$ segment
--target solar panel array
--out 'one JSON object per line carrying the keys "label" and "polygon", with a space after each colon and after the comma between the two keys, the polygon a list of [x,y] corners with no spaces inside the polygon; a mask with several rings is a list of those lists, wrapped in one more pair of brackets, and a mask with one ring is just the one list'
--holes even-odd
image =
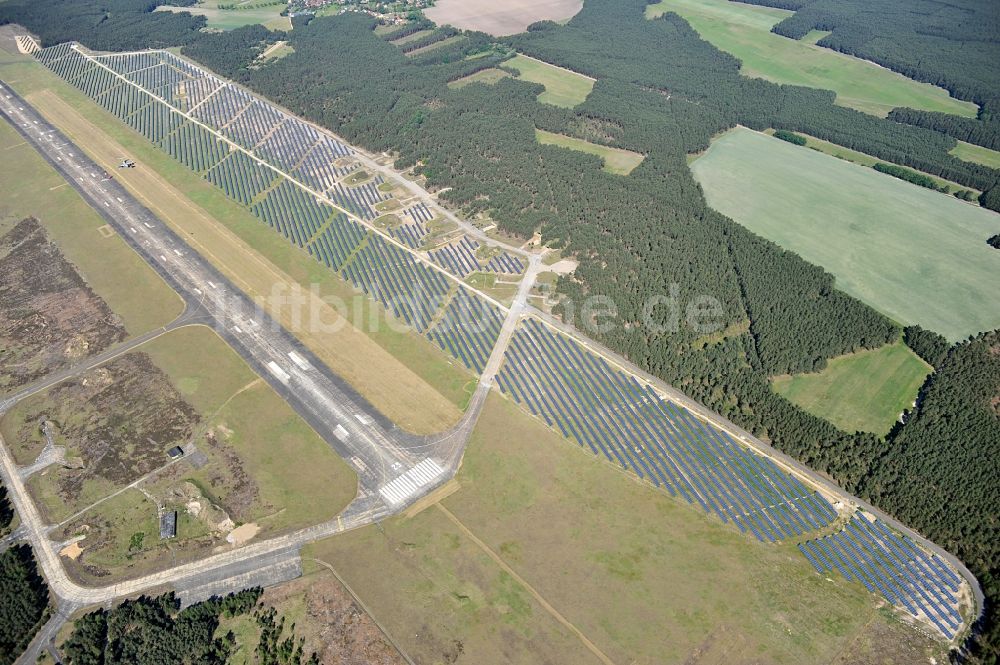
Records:
{"label": "solar panel array", "polygon": [[482,372],[497,341],[503,321],[503,315],[498,309],[479,296],[460,287],[448,304],[441,319],[436,326],[429,331],[428,335],[440,348],[459,360],[469,369],[478,373]]}
{"label": "solar panel array", "polygon": [[524,270],[524,264],[519,258],[512,256],[506,252],[503,252],[491,258],[484,268],[488,271],[492,272],[510,274],[521,274]]}
{"label": "solar panel array", "polygon": [[958,609],[961,578],[944,564],[939,558],[923,551],[910,540],[895,533],[879,520],[856,515],[840,531],[827,537],[798,544],[799,549],[819,573],[829,573],[835,569],[847,579],[859,581],[871,592],[879,594],[893,604],[904,608],[914,616],[927,618],[949,639],[954,637],[963,620]]}
{"label": "solar panel array", "polygon": [[413,255],[384,240],[381,236],[369,235],[368,241],[355,255],[353,259],[343,270],[343,274],[356,286],[375,298],[395,316],[421,332],[426,331],[449,289],[449,283],[442,275],[416,260]]}
{"label": "solar panel array", "polygon": [[480,270],[481,266],[476,254],[480,244],[464,235],[459,242],[450,244],[429,252],[430,259],[456,276],[464,278],[472,273]]}
{"label": "solar panel array", "polygon": [[337,211],[331,206],[318,200],[287,179],[281,178],[277,185],[270,189],[265,196],[251,207],[251,212],[277,230],[299,247],[303,247],[318,233],[325,223]]}
{"label": "solar panel array", "polygon": [[420,222],[408,222],[392,228],[389,231],[392,236],[412,249],[417,249],[422,245],[428,233],[426,227]]}
{"label": "solar panel array", "polygon": [[733,441],[728,434],[711,426],[599,357],[568,337],[554,331],[531,317],[516,331],[497,381],[501,389],[551,426],[614,463],[736,525],[742,531],[750,531],[763,542],[793,537],[831,523],[836,513],[827,501],[793,476],[780,470],[772,461]]}
{"label": "solar panel array", "polygon": [[259,163],[241,151],[233,151],[228,157],[208,171],[206,178],[222,190],[230,197],[248,206],[278,178],[278,174],[270,169],[262,168]]}

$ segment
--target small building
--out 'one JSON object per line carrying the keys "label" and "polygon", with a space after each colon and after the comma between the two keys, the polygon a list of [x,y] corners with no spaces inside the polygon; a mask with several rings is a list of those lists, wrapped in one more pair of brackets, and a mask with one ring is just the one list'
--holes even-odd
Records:
{"label": "small building", "polygon": [[179,446],[174,446],[167,451],[168,456],[173,460],[180,458],[184,455],[183,449]]}
{"label": "small building", "polygon": [[159,531],[160,539],[168,539],[176,537],[177,531],[177,511],[173,510],[161,512],[159,522]]}

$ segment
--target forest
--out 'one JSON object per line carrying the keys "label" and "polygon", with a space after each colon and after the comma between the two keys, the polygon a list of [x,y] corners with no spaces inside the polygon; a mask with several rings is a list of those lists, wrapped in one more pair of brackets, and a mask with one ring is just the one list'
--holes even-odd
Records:
{"label": "forest", "polygon": [[206,18],[188,13],[158,12],[153,10],[160,5],[191,6],[195,0],[6,0],[0,4],[0,25],[15,22],[25,27],[39,37],[44,47],[67,41],[76,40],[96,50],[132,50],[148,48],[161,48],[185,44],[196,38],[206,23]]}
{"label": "forest", "polygon": [[873,169],[880,172],[903,180],[919,186],[944,192],[948,191],[947,186],[939,187],[934,179],[922,174],[896,165],[879,162],[872,166]]}
{"label": "forest", "polygon": [[6,535],[11,527],[15,514],[12,504],[10,500],[5,486],[0,483],[0,536]]}
{"label": "forest", "polygon": [[[591,295],[607,296],[616,303],[620,324],[596,337],[649,371],[818,470],[830,473],[845,487],[888,507],[882,487],[892,475],[916,470],[900,443],[920,440],[917,429],[932,422],[916,413],[885,442],[872,434],[843,432],[772,392],[768,376],[822,369],[830,357],[895,341],[904,333],[896,323],[835,288],[833,276],[709,209],[686,164],[687,154],[706,149],[713,136],[736,125],[808,134],[984,191],[982,200],[1000,210],[1000,172],[952,157],[955,137],[934,128],[874,117],[836,105],[831,92],[776,84],[739,75],[740,62],[701,40],[684,20],[671,12],[656,20],[642,18],[646,0],[590,0],[565,27],[543,21],[522,35],[496,40],[478,33],[412,58],[373,32],[374,20],[357,15],[322,18],[296,17],[288,39],[295,52],[262,66],[253,60],[277,36],[259,27],[183,36],[183,53],[370,150],[394,152],[399,167],[413,167],[448,202],[468,214],[486,212],[505,231],[527,237],[539,229],[547,243],[579,259],[577,272],[557,284],[564,314]],[[586,102],[571,110],[538,103],[539,86],[508,77],[491,86],[475,84],[449,90],[447,83],[487,67],[500,67],[514,49],[598,79]],[[648,319],[664,324],[668,313],[645,308],[651,296],[670,293],[674,284],[683,302],[708,294],[722,304],[724,326],[749,332],[707,339],[694,330],[666,331],[645,325]],[[903,491],[900,501],[912,501],[905,519],[932,539],[970,556],[969,565],[977,575],[994,575],[979,553],[990,550],[982,524],[943,525],[938,514]],[[536,143],[535,128],[640,152],[647,157],[627,178],[603,173],[599,158]],[[940,492],[996,499],[996,479],[981,474],[953,487],[969,460],[938,457],[936,467],[921,470],[940,480]],[[907,329],[905,340],[939,369],[932,382],[966,346],[943,351],[933,333]],[[984,630],[992,635],[975,646],[984,662],[996,662],[996,602]],[[973,391],[954,388],[947,408],[974,411]],[[927,388],[918,408],[928,408],[946,397]],[[981,418],[984,433],[998,424]],[[75,35],[88,46],[89,32]]]}
{"label": "forest", "polygon": [[943,87],[955,97],[982,105],[996,99],[1000,90],[1000,70],[996,66],[1000,53],[1000,33],[995,2],[991,0],[954,0],[945,4],[934,0],[882,0],[876,4],[863,0],[801,0],[800,7],[775,5],[769,0],[758,2],[751,3],[794,9],[796,13],[775,25],[772,32],[794,39],[800,39],[812,29],[832,32],[818,41],[819,45],[872,61],[914,79]]}
{"label": "forest", "polygon": [[9,665],[25,650],[31,640],[47,619],[49,610],[48,588],[40,575],[30,546],[23,544],[10,547],[0,553],[0,665]]}
{"label": "forest", "polygon": [[238,644],[232,630],[216,637],[221,619],[251,614],[260,631],[257,645],[242,645],[254,653],[260,665],[319,665],[316,655],[303,653],[303,640],[295,636],[293,626],[286,630],[284,618],[278,618],[275,609],[257,606],[263,590],[258,587],[200,602],[180,610],[180,602],[173,593],[124,601],[111,609],[101,609],[85,615],[76,621],[72,633],[60,647],[69,665],[158,665],[162,663],[199,663],[203,665],[223,665],[228,662]]}

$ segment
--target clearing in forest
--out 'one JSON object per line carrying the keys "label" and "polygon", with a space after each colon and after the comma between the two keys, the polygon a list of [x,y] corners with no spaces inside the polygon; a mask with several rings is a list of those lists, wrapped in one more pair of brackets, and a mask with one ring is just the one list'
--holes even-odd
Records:
{"label": "clearing in forest", "polygon": [[504,70],[493,68],[487,68],[447,83],[449,88],[460,88],[473,83],[482,83],[491,85],[511,75]]}
{"label": "clearing in forest", "polygon": [[1000,274],[1000,253],[986,243],[1000,225],[998,214],[878,172],[744,128],[738,128],[716,139],[708,151],[691,165],[692,172],[703,187],[709,205],[754,232],[835,274],[837,287],[902,323],[917,323],[955,342],[971,334],[1000,327],[1000,290],[995,288],[996,275]]}
{"label": "clearing in forest", "polygon": [[188,12],[192,14],[206,16],[208,29],[229,30],[253,24],[260,24],[267,28],[275,30],[291,30],[291,19],[286,16],[281,16],[281,12],[286,9],[286,3],[276,3],[272,0],[247,0],[240,2],[233,0],[203,0],[196,5],[183,7],[167,5],[158,6],[156,11]]}
{"label": "clearing in forest", "polygon": [[434,5],[423,10],[426,17],[439,25],[451,25],[461,29],[481,31],[496,36],[510,35],[522,32],[531,24],[543,20],[566,21],[579,12],[583,4],[582,0],[438,0]]}
{"label": "clearing in forest", "polygon": [[562,107],[571,108],[583,103],[593,88],[594,79],[567,69],[550,64],[522,54],[519,54],[513,58],[504,62],[504,66],[511,67],[519,72],[517,78],[545,86],[545,91],[537,97],[540,102]]}
{"label": "clearing in forest", "polygon": [[932,368],[915,354],[901,341],[873,350],[867,350],[831,359],[823,372],[776,377],[771,381],[775,391],[812,414],[825,419],[846,432],[865,431],[881,435],[887,434],[903,410],[911,407],[922,384]]}
{"label": "clearing in forest", "polygon": [[956,147],[951,150],[950,154],[964,161],[978,163],[994,169],[1000,169],[1000,152],[976,145],[968,143],[962,141],[958,141]]}
{"label": "clearing in forest", "polygon": [[815,44],[823,35],[812,32],[799,42],[770,32],[770,28],[794,12],[721,0],[664,0],[647,8],[647,17],[657,17],[669,11],[674,12],[686,19],[699,34],[718,48],[741,59],[743,75],[784,83],[836,91],[838,104],[883,117],[893,108],[902,106],[974,117],[978,109],[974,104],[953,99],[945,89],[918,82],[867,61],[833,51]]}
{"label": "clearing in forest", "polygon": [[627,175],[643,161],[645,155],[622,149],[596,144],[580,139],[537,129],[535,131],[537,142],[546,145],[552,145],[582,152],[600,157],[604,162],[603,170],[610,173],[620,175]]}

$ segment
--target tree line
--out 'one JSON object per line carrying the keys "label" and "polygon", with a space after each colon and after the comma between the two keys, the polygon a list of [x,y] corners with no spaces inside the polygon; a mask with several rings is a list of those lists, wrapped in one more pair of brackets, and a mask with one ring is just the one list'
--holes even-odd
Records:
{"label": "tree line", "polygon": [[916,80],[943,87],[957,98],[983,104],[1000,96],[1000,72],[995,64],[1000,53],[1000,36],[995,3],[991,0],[966,0],[944,4],[931,0],[883,0],[874,6],[867,0],[810,0],[789,17],[776,24],[771,31],[792,39],[800,39],[813,29],[831,32],[817,43],[825,47],[872,61]]}
{"label": "tree line", "polygon": [[0,665],[10,665],[26,649],[34,636],[48,618],[49,610],[48,588],[38,571],[31,547],[25,544],[10,547],[0,553]]}

